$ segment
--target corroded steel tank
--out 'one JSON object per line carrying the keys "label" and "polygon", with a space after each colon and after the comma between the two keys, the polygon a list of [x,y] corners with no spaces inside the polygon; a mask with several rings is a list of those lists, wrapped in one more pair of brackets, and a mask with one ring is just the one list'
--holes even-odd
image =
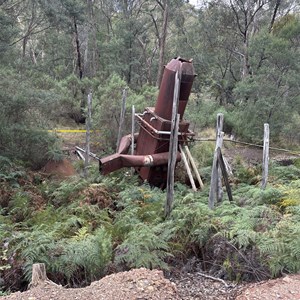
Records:
{"label": "corroded steel tank", "polygon": [[[131,139],[130,135],[124,137],[116,154],[100,159],[100,169],[103,174],[109,173],[125,166],[134,167],[142,179],[149,182],[152,185],[158,186],[163,188],[167,180],[167,172],[169,145],[171,125],[173,100],[174,96],[175,78],[177,71],[180,75],[180,87],[178,113],[180,114],[179,133],[178,140],[180,144],[186,143],[191,136],[195,135],[189,129],[189,123],[183,119],[184,112],[188,101],[195,75],[192,62],[179,58],[174,58],[165,67],[159,92],[155,107],[147,107],[142,114],[136,114],[136,119],[140,127],[139,133],[135,136],[136,144],[134,155],[127,155]],[[176,158],[178,162],[181,158],[179,151]]]}

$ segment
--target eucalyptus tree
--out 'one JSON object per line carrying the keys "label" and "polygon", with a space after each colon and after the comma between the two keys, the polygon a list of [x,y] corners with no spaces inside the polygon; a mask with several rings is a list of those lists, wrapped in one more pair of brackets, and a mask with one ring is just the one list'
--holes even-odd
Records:
{"label": "eucalyptus tree", "polygon": [[238,131],[243,135],[249,138],[259,137],[259,133],[263,127],[263,123],[269,123],[271,136],[279,140],[287,128],[296,136],[298,136],[297,131],[300,112],[300,49],[300,21],[299,16],[292,14],[285,16],[274,22],[271,33],[268,32],[269,28],[267,27],[258,34],[252,41],[249,49],[250,61],[254,73],[246,79],[240,82],[235,89],[236,97],[239,102],[238,111],[239,109]]}

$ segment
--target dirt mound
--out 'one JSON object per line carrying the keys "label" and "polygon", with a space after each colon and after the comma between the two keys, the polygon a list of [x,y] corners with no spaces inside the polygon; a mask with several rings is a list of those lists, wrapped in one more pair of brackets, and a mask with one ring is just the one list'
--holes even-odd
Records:
{"label": "dirt mound", "polygon": [[300,274],[296,275],[291,275],[273,280],[264,281],[259,283],[235,285],[216,278],[208,278],[201,276],[197,273],[190,274],[190,273],[183,274],[177,279],[173,278],[174,283],[164,277],[163,272],[158,270],[149,270],[142,268],[133,270],[126,272],[121,272],[107,276],[98,281],[93,282],[90,286],[83,288],[73,289],[66,289],[51,282],[47,281],[23,293],[19,292],[7,296],[1,297],[1,300],[49,300],[53,299],[66,300],[72,299],[89,300],[120,300],[124,299],[129,300],[197,300],[219,299],[222,300],[271,300],[275,299],[290,300],[300,300]]}
{"label": "dirt mound", "polygon": [[273,280],[270,280],[251,285],[244,289],[242,293],[235,299],[239,300],[270,300],[274,299],[291,300],[300,300],[300,274],[297,275],[291,275]]}
{"label": "dirt mound", "polygon": [[66,159],[64,159],[60,161],[48,161],[47,163],[42,170],[44,173],[49,174],[50,174],[56,177],[63,178],[75,175],[77,173],[76,172],[70,161]]}
{"label": "dirt mound", "polygon": [[2,298],[4,300],[41,300],[59,299],[62,300],[70,299],[93,300],[113,300],[118,299],[135,300],[139,299],[150,300],[179,300],[176,290],[175,285],[168,280],[164,278],[162,271],[154,270],[149,270],[143,268],[139,269],[134,269],[130,271],[110,275],[105,277],[99,281],[94,282],[89,286],[85,288],[73,289],[68,289],[46,282],[23,293],[18,292]]}

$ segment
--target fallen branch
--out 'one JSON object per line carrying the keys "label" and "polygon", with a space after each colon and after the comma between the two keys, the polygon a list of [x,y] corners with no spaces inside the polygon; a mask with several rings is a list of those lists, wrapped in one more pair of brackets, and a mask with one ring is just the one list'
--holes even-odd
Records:
{"label": "fallen branch", "polygon": [[195,274],[202,276],[202,277],[210,279],[216,281],[223,283],[226,288],[231,288],[236,286],[231,284],[229,285],[222,279],[215,277],[199,272],[198,272]]}

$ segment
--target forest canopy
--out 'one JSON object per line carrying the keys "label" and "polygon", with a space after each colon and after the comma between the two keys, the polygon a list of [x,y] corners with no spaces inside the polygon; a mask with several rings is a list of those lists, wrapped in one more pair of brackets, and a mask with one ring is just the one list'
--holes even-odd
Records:
{"label": "forest canopy", "polygon": [[[128,86],[128,105],[135,104],[139,110],[154,103],[162,74],[163,66],[173,57],[180,56],[188,59],[192,58],[197,74],[187,116],[193,123],[198,132],[214,124],[216,112],[225,112],[225,130],[245,140],[261,141],[263,123],[270,123],[271,138],[274,142],[295,144],[299,143],[300,79],[299,65],[300,33],[299,3],[295,0],[201,1],[196,7],[187,1],[179,0],[125,0],[121,1],[93,0],[82,1],[58,0],[49,1],[39,0],[7,0],[0,3],[0,21],[1,25],[0,42],[1,87],[0,92],[1,114],[0,155],[15,156],[13,149],[19,148],[26,143],[35,143],[35,136],[40,129],[52,127],[64,118],[71,118],[78,123],[84,121],[85,105],[88,92],[93,90],[93,111],[94,125],[103,129],[104,145],[113,146],[116,131],[122,90]],[[57,142],[43,132],[44,140],[35,147],[47,148]],[[28,160],[28,149],[17,158]],[[43,163],[38,160],[30,163],[36,167]],[[12,140],[13,134],[19,138]],[[108,128],[107,119],[111,121]]]}

